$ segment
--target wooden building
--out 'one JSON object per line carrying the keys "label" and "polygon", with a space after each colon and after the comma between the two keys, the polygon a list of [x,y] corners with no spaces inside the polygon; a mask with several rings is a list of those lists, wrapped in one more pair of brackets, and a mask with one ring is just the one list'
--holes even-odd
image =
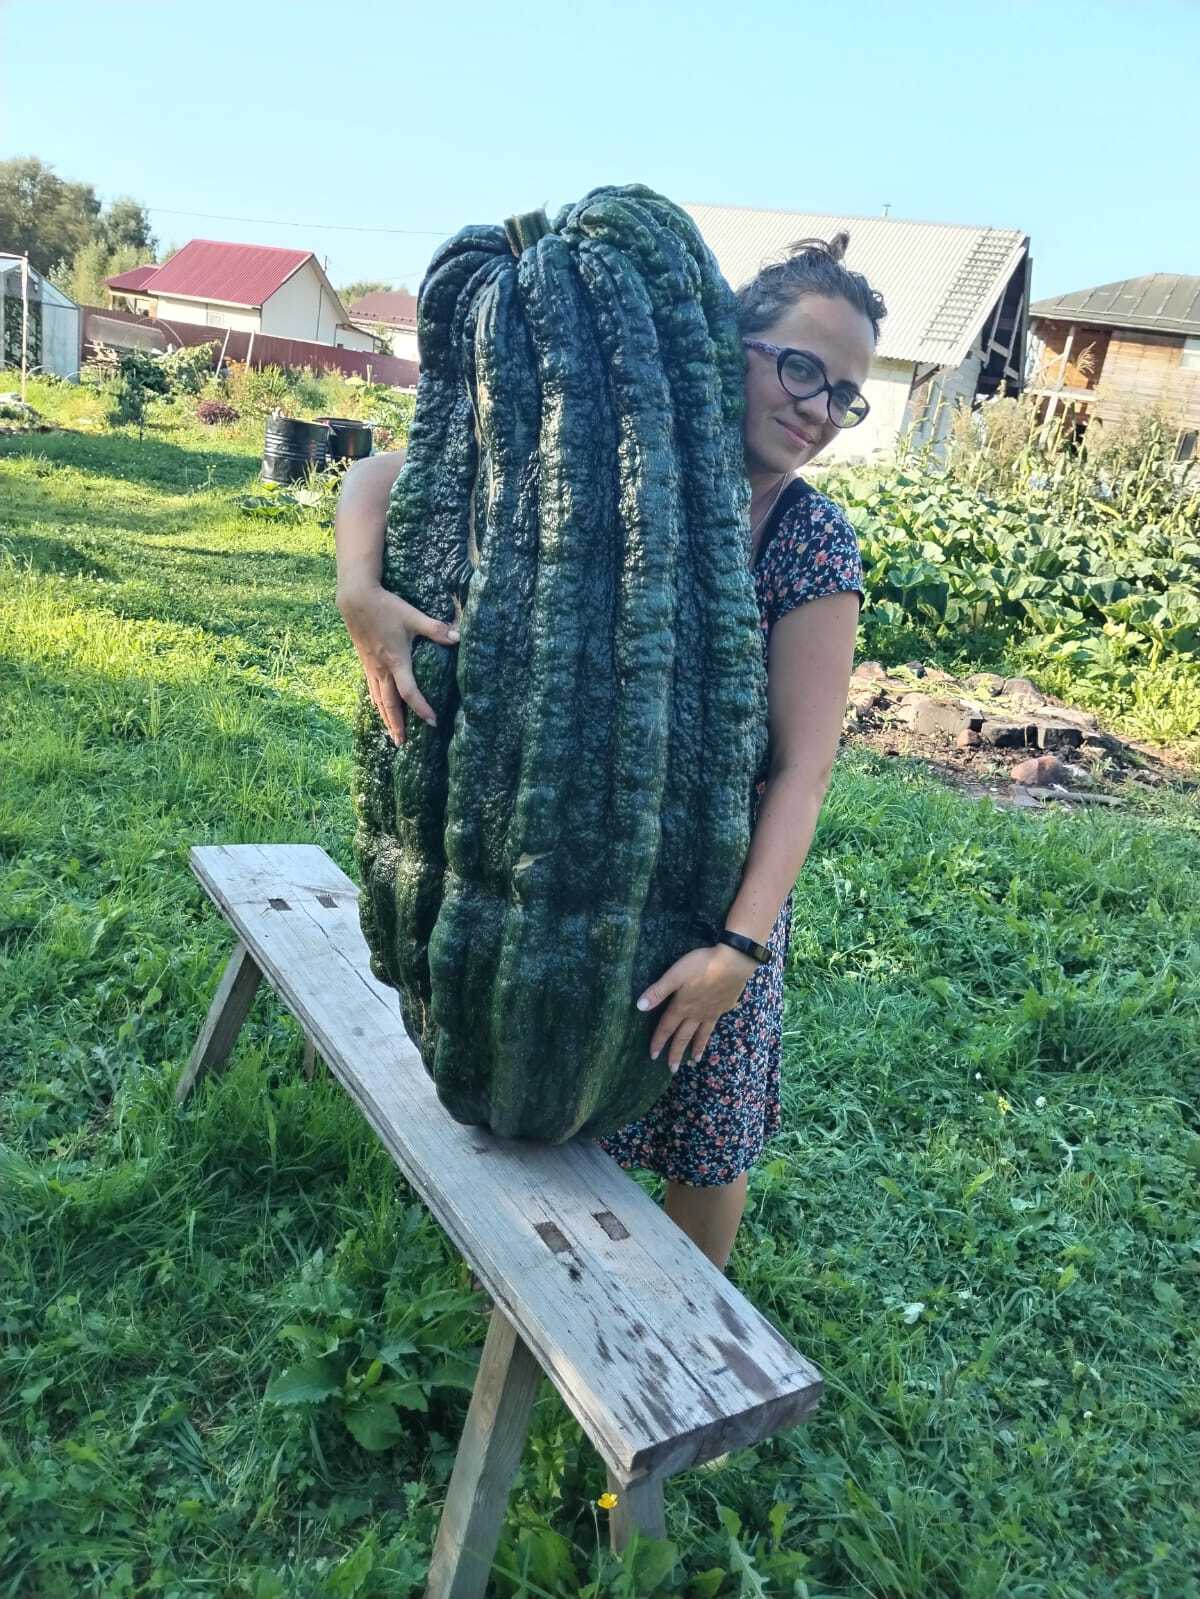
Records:
{"label": "wooden building", "polygon": [[1064,424],[1080,434],[1093,419],[1101,423],[1124,420],[1141,410],[1157,409],[1179,426],[1178,457],[1181,462],[1195,458],[1200,427],[1200,277],[1165,274],[1152,274],[1036,302],[1031,306],[1031,376],[1028,391],[1045,400],[1045,425]]}

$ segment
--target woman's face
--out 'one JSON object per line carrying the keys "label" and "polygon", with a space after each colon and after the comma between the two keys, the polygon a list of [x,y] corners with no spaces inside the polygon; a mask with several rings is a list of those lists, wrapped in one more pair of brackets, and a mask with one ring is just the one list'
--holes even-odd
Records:
{"label": "woman's face", "polygon": [[[776,357],[751,349],[746,351],[746,404],[744,428],[748,472],[776,475],[796,471],[816,456],[840,430],[828,419],[828,393],[802,400],[790,396],[779,383]],[[777,345],[799,349],[819,357],[832,384],[847,382],[861,389],[867,378],[874,349],[873,329],[867,317],[843,299],[812,294],[803,296],[766,329],[752,336]]]}

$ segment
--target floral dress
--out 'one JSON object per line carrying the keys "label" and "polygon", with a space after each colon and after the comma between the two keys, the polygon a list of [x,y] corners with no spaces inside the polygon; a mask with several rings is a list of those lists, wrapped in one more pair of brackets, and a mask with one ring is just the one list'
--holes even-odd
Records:
{"label": "floral dress", "polygon": [[[621,1166],[646,1168],[669,1179],[697,1186],[724,1185],[752,1166],[780,1125],[780,1074],[784,976],[793,904],[789,893],[768,942],[775,959],[752,974],[736,1006],[719,1018],[699,1062],[683,1061],[665,1093],[642,1117],[598,1142]],[[773,627],[787,613],[810,599],[836,592],[863,592],[863,572],[855,533],[841,509],[799,478],[787,487],[769,521],[754,569],[765,660]],[[754,798],[754,814],[765,784],[759,781]]]}

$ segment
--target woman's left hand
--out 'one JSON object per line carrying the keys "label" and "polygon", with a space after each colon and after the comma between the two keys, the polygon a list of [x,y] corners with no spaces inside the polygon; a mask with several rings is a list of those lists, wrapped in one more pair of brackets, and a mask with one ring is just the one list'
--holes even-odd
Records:
{"label": "woman's left hand", "polygon": [[674,1074],[686,1052],[699,1061],[717,1019],[736,1005],[746,984],[759,964],[751,957],[722,944],[694,949],[674,963],[637,1001],[638,1010],[650,1010],[670,1000],[655,1029],[650,1048],[651,1059],[656,1059],[669,1042],[668,1066]]}

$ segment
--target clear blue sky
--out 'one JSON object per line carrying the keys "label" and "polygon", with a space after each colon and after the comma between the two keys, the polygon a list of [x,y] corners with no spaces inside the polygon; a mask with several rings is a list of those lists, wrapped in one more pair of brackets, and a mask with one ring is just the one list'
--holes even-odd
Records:
{"label": "clear blue sky", "polygon": [[645,181],[676,199],[875,215],[888,202],[893,216],[1020,227],[1031,234],[1038,297],[1154,270],[1200,273],[1200,4],[1195,0],[823,0],[724,0],[680,0],[432,1],[339,6],[327,0],[212,0],[191,7],[151,0],[0,0],[0,155],[33,153],[107,197],[127,192],[150,206],[163,244],[198,236],[306,247],[327,256],[334,283],[372,276],[415,285],[436,239],[468,221],[491,220],[547,202],[555,206],[602,182]]}

